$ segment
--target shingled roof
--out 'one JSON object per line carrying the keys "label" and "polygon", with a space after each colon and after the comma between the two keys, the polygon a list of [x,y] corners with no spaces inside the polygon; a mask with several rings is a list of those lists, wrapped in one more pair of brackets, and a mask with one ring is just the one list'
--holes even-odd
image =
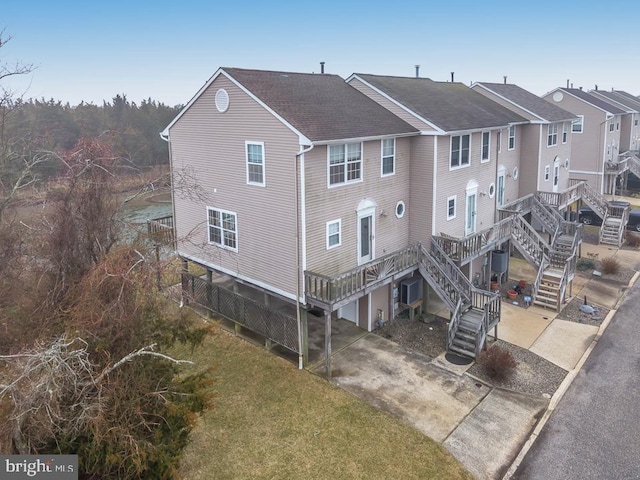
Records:
{"label": "shingled roof", "polygon": [[230,76],[283,118],[295,128],[313,142],[417,133],[416,129],[354,88],[350,86],[339,76],[327,74],[312,74],[254,70],[234,68],[221,68]]}
{"label": "shingled roof", "polygon": [[565,88],[559,88],[563,91],[571,94],[609,113],[614,114],[623,114],[627,112],[591,94],[579,89]]}
{"label": "shingled roof", "polygon": [[571,120],[577,117],[575,115],[518,86],[513,84],[478,82],[478,84],[500,96],[510,101],[516,105],[532,113],[541,119],[550,122],[557,122]]}
{"label": "shingled roof", "polygon": [[640,112],[640,99],[624,91],[615,90],[611,92],[609,91],[596,91],[599,93],[637,112]]}
{"label": "shingled roof", "polygon": [[514,123],[526,123],[526,119],[462,84],[454,82],[436,82],[426,78],[396,77],[365,74],[353,74],[363,80],[401,104],[446,132],[486,128],[503,126]]}

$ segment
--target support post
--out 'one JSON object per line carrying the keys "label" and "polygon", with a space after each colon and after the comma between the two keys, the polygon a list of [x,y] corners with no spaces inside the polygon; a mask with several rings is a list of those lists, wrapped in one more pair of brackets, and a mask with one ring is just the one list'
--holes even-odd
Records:
{"label": "support post", "polygon": [[331,379],[331,318],[332,312],[325,311],[325,375],[327,379]]}
{"label": "support post", "polygon": [[206,275],[207,285],[207,318],[212,320],[213,316],[212,310],[213,308],[213,287],[212,283],[213,277],[213,273],[211,269],[207,269]]}
{"label": "support post", "polygon": [[306,367],[309,363],[308,333],[308,327],[307,308],[300,308],[300,315],[302,334],[302,350],[300,353],[303,358],[303,367]]}
{"label": "support post", "polygon": [[186,290],[188,286],[188,276],[185,274],[188,274],[188,260],[182,258],[181,265],[181,275],[182,279],[181,286],[182,284],[181,293],[181,304],[188,304],[188,298],[186,294]]}

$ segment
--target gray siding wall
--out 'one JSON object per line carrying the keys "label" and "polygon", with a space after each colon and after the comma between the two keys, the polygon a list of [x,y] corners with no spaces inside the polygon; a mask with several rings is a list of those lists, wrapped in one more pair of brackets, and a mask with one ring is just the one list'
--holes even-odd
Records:
{"label": "gray siding wall", "polygon": [[[378,258],[409,245],[409,226],[413,208],[410,202],[410,182],[411,138],[396,138],[395,175],[381,177],[381,140],[369,141],[363,143],[363,181],[330,188],[327,187],[327,146],[318,146],[305,155],[306,224],[307,270],[326,275],[333,275],[356,268],[358,260],[358,249],[357,240],[358,218],[357,209],[361,201],[369,199],[377,205],[374,216],[374,258]],[[341,219],[341,245],[327,250],[326,237],[326,222]],[[402,219],[395,216],[396,206],[399,201],[403,201],[407,209]]]}
{"label": "gray siding wall", "polygon": [[[206,200],[195,198],[193,189],[189,192],[178,189],[174,196],[175,217],[178,240],[178,253],[188,256],[206,265],[217,268],[294,298],[296,289],[296,253],[295,240],[296,230],[295,193],[295,156],[299,149],[297,136],[222,74],[213,83],[170,130],[172,162],[174,170],[188,174],[207,196]],[[237,216],[238,253],[207,243],[207,206],[235,212]],[[264,142],[266,188],[246,184],[246,167],[245,141]],[[224,113],[217,112],[214,97],[219,87],[227,90],[230,100],[228,110]]]}
{"label": "gray siding wall", "polygon": [[620,153],[631,149],[630,147],[631,141],[631,137],[633,126],[633,114],[626,114],[622,116],[621,120],[620,141]]}
{"label": "gray siding wall", "polygon": [[[521,156],[520,173],[519,180],[520,193],[522,196],[533,193],[538,190],[539,174],[539,169],[544,167],[540,167],[539,156],[544,148],[546,148],[546,125],[534,124],[520,126],[521,136],[521,148],[520,152]],[[541,132],[544,132],[544,138],[540,138]],[[541,141],[545,142],[541,148],[540,144]]]}
{"label": "gray siding wall", "polygon": [[[553,146],[547,146],[548,133],[548,129],[547,125],[542,125],[542,144],[538,172],[539,190],[546,191],[553,191],[553,173],[554,161],[557,156],[560,167],[559,172],[559,179],[557,191],[561,191],[565,189],[569,186],[569,171],[564,167],[566,159],[571,163],[571,159],[572,147],[571,149],[572,136],[570,132],[571,128],[571,122],[566,122],[568,131],[567,142],[562,145],[562,123],[558,123],[558,138],[557,145]],[[548,181],[544,181],[544,171],[547,164],[550,168],[550,177]]]}
{"label": "gray siding wall", "polygon": [[410,203],[411,207],[408,212],[410,217],[410,230],[409,235],[410,243],[422,242],[424,245],[428,245],[432,230],[432,222],[434,178],[434,145],[437,137],[431,136],[412,137],[411,145],[410,190]]}
{"label": "gray siding wall", "polygon": [[514,180],[513,175],[515,168],[521,169],[521,152],[523,147],[523,143],[525,139],[523,129],[527,126],[519,125],[515,127],[515,148],[511,150],[508,149],[508,128],[502,129],[502,144],[501,151],[498,155],[498,171],[504,170],[507,174],[505,181],[504,203],[508,203],[524,195],[520,190],[520,183],[522,180],[522,174],[518,174],[518,179]]}
{"label": "gray siding wall", "polygon": [[359,80],[354,78],[349,81],[350,85],[355,88],[411,125],[416,128],[423,131],[434,131],[434,129],[411,114],[373,89],[368,85]]}
{"label": "gray siding wall", "polygon": [[[630,138],[630,142],[629,149],[634,150],[640,150],[640,113],[633,113],[632,116],[632,124]],[[635,125],[636,121],[638,122],[638,125]]]}
{"label": "gray siding wall", "polygon": [[[497,130],[492,130],[490,138],[490,158],[488,162],[480,162],[482,132],[471,132],[471,153],[469,166],[455,169],[450,169],[451,136],[437,136],[437,169],[435,186],[436,190],[436,210],[434,219],[436,235],[442,233],[457,237],[464,237],[466,212],[467,188],[470,182],[477,182],[476,232],[492,226],[495,218],[497,195],[489,196],[490,184],[497,188],[497,166],[496,162],[497,152],[496,146]],[[448,219],[448,198],[456,195],[456,214],[454,219]],[[518,157],[512,153],[517,151],[519,135],[516,131],[516,148],[506,157],[509,161],[509,167]],[[502,137],[503,143],[501,155],[506,152],[506,137]],[[507,133],[504,129],[503,136]]]}

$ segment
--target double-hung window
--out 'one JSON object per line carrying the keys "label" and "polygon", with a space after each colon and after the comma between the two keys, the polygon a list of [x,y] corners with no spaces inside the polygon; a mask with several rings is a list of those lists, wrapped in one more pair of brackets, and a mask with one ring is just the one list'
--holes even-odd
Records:
{"label": "double-hung window", "polygon": [[341,220],[337,219],[326,223],[326,246],[327,250],[341,245]]}
{"label": "double-hung window", "polygon": [[557,145],[558,126],[557,123],[551,123],[553,124],[548,124],[548,133],[547,146],[553,146]]}
{"label": "double-hung window", "polygon": [[572,121],[572,133],[582,133],[583,131],[584,116],[579,114],[577,119]]}
{"label": "double-hung window", "polygon": [[516,132],[515,131],[516,129],[514,125],[513,125],[509,127],[508,132],[508,150],[512,150],[515,149],[515,136]]}
{"label": "double-hung window", "polygon": [[333,145],[329,146],[329,186],[334,186],[361,181],[362,175],[362,143],[351,143],[349,144]]}
{"label": "double-hung window", "polygon": [[381,176],[391,175],[395,173],[395,139],[383,139],[381,145],[382,150],[381,155],[382,160],[381,171]]}
{"label": "double-hung window", "polygon": [[264,157],[264,144],[261,142],[246,142],[247,183],[252,185],[265,186]]}
{"label": "double-hung window", "polygon": [[544,170],[544,182],[549,181],[550,175],[550,167],[551,166],[547,165]]}
{"label": "double-hung window", "polygon": [[447,198],[447,220],[455,219],[456,215],[456,204],[457,196],[455,195]]}
{"label": "double-hung window", "polygon": [[208,242],[229,250],[238,251],[237,240],[237,217],[236,213],[211,207],[207,207]]}
{"label": "double-hung window", "polygon": [[562,143],[565,144],[567,143],[568,137],[568,127],[566,122],[563,122],[562,127],[563,125],[562,132]]}
{"label": "double-hung window", "polygon": [[609,124],[609,132],[613,132],[614,130],[614,123],[612,120]]}
{"label": "double-hung window", "polygon": [[459,136],[451,136],[450,167],[453,168],[469,165],[470,159],[470,135],[463,135]]}
{"label": "double-hung window", "polygon": [[483,132],[482,134],[481,157],[481,162],[485,162],[490,160],[490,132]]}

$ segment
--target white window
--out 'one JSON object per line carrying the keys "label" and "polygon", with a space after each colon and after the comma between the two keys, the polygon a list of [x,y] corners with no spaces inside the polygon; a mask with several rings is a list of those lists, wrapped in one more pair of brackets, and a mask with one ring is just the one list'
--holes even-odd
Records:
{"label": "white window", "polygon": [[558,186],[559,182],[559,174],[560,168],[559,164],[554,164],[554,169],[553,186],[556,187]]}
{"label": "white window", "polygon": [[562,143],[565,144],[567,143],[568,137],[568,126],[566,122],[563,122],[562,137]]}
{"label": "white window", "polygon": [[326,223],[326,246],[327,250],[341,245],[341,220],[337,219]]}
{"label": "white window", "polygon": [[516,130],[515,126],[510,126],[508,132],[508,150],[513,150],[515,147],[515,130]]}
{"label": "white window", "polygon": [[553,146],[557,145],[557,141],[558,127],[556,123],[553,123],[548,125],[548,133],[547,146]]}
{"label": "white window", "polygon": [[635,119],[634,122],[634,126],[638,126],[638,119]]}
{"label": "white window", "polygon": [[208,242],[229,250],[238,251],[237,242],[237,217],[236,213],[214,208],[207,207]]}
{"label": "white window", "polygon": [[497,152],[500,153],[501,151],[501,135],[502,131],[500,129],[497,133],[497,140],[496,138],[497,146]]}
{"label": "white window", "polygon": [[612,120],[609,124],[609,132],[613,132],[614,130],[614,123]]}
{"label": "white window", "polygon": [[456,204],[457,196],[455,195],[447,198],[447,220],[455,219],[456,215]]}
{"label": "white window", "polygon": [[362,143],[349,143],[351,144],[333,145],[329,146],[328,155],[328,166],[329,186],[334,186],[361,181],[362,175]]}
{"label": "white window", "polygon": [[265,186],[264,161],[264,143],[260,142],[246,142],[246,153],[247,175],[247,183],[253,185]]}
{"label": "white window", "polygon": [[470,157],[470,135],[462,135],[460,136],[452,136],[451,139],[450,162],[450,167],[453,168],[469,165]]}
{"label": "white window", "polygon": [[481,157],[481,162],[485,162],[490,160],[490,132],[483,132],[482,134]]}
{"label": "white window", "polygon": [[616,131],[620,130],[619,129],[619,122],[616,122]]}
{"label": "white window", "polygon": [[583,133],[584,116],[582,115],[578,115],[578,119],[572,121],[572,133]]}
{"label": "white window", "polygon": [[381,153],[381,176],[392,175],[395,173],[395,139],[384,139],[381,143],[382,152]]}
{"label": "white window", "polygon": [[549,181],[550,175],[550,167],[551,166],[547,165],[544,170],[544,182]]}

